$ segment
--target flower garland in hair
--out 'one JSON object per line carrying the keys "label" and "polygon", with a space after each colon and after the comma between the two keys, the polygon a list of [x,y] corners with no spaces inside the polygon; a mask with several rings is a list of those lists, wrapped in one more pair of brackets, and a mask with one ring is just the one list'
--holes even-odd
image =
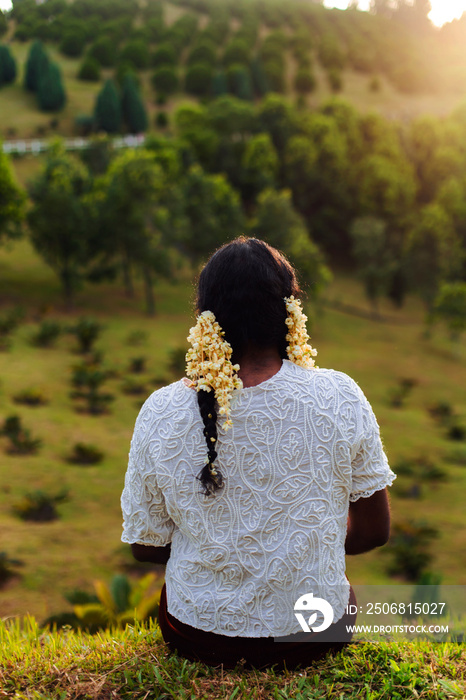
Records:
{"label": "flower garland in hair", "polygon": [[317,356],[317,350],[313,348],[308,344],[309,338],[306,327],[307,316],[303,312],[300,301],[291,296],[284,298],[288,315],[285,321],[288,328],[286,339],[290,344],[286,347],[289,360],[302,367],[310,369],[316,366],[313,357]]}
{"label": "flower garland in hair", "polygon": [[232,424],[230,416],[230,406],[233,390],[242,388],[242,380],[235,374],[240,370],[239,365],[233,365],[231,361],[232,349],[230,344],[223,338],[224,332],[216,321],[215,316],[211,311],[205,311],[198,316],[196,326],[190,329],[188,339],[192,347],[186,354],[187,368],[187,375],[193,382],[196,390],[214,391],[219,408],[219,413],[225,417],[223,427],[226,431]]}

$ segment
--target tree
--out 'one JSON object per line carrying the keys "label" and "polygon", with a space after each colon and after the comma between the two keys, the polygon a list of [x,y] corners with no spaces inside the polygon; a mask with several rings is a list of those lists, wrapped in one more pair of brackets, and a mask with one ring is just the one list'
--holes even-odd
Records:
{"label": "tree", "polygon": [[452,279],[461,266],[462,260],[461,247],[450,218],[439,204],[434,203],[426,206],[421,210],[418,222],[408,237],[406,245],[410,271],[413,284],[426,305],[429,320],[434,309],[434,303],[442,283]]}
{"label": "tree", "polygon": [[358,268],[358,273],[363,282],[366,295],[373,306],[374,314],[378,316],[378,298],[388,290],[391,275],[393,271],[394,261],[389,249],[386,230],[387,226],[385,222],[374,217],[363,217],[353,221],[350,230],[354,259]]}
{"label": "tree", "polygon": [[169,65],[173,66],[177,64],[177,58],[176,53],[172,45],[165,43],[160,43],[151,58],[151,64],[153,67],[157,67]]}
{"label": "tree", "polygon": [[60,50],[65,56],[76,57],[81,56],[82,53],[86,44],[86,35],[84,29],[78,28],[67,29],[64,34],[60,44]]}
{"label": "tree", "polygon": [[49,60],[42,43],[40,40],[35,40],[31,46],[26,64],[24,84],[27,89],[33,92],[37,91],[40,79],[47,71],[49,62]]}
{"label": "tree", "polygon": [[197,264],[217,247],[240,235],[243,231],[244,218],[238,194],[230,185],[223,174],[210,175],[205,173],[199,165],[193,165],[187,174],[181,186],[183,195],[183,210],[186,224],[178,239],[179,246],[193,264]]}
{"label": "tree", "polygon": [[149,52],[147,42],[141,39],[136,39],[131,41],[130,41],[125,45],[120,54],[120,60],[130,62],[136,69],[144,69],[148,67],[149,63]]}
{"label": "tree", "polygon": [[127,126],[128,130],[132,133],[141,133],[147,130],[148,122],[146,110],[138,89],[134,77],[128,73],[123,80],[122,95],[121,102],[123,119]]}
{"label": "tree", "polygon": [[100,64],[95,59],[90,56],[84,57],[84,59],[80,67],[77,77],[80,80],[85,81],[98,82],[100,79]]}
{"label": "tree", "polygon": [[0,45],[0,87],[4,84],[10,84],[14,82],[16,78],[17,72],[16,62],[10,51],[9,47],[5,45]]}
{"label": "tree", "polygon": [[23,218],[24,212],[25,194],[16,182],[7,156],[0,147],[0,242],[6,238],[16,237],[20,232],[19,226]]}
{"label": "tree", "polygon": [[104,252],[109,260],[116,258],[122,267],[128,296],[134,296],[133,281],[133,268],[137,268],[141,271],[144,281],[147,313],[151,315],[155,313],[155,300],[153,290],[154,274],[169,276],[170,269],[167,240],[176,207],[166,206],[170,191],[170,185],[153,152],[146,150],[127,150],[112,161],[106,174],[97,182],[93,198],[97,213],[96,248]]}
{"label": "tree", "polygon": [[315,77],[308,68],[304,67],[300,67],[297,71],[294,80],[294,87],[297,92],[301,94],[307,94],[311,92],[315,89],[316,85],[316,81]]}
{"label": "tree", "polygon": [[331,278],[331,274],[324,262],[322,254],[317,246],[310,238],[303,220],[293,207],[290,190],[283,190],[278,192],[272,189],[267,189],[259,194],[255,215],[250,224],[251,235],[262,239],[285,253],[300,272],[301,279],[308,287],[310,295],[315,299]]}
{"label": "tree", "polygon": [[96,40],[89,50],[89,56],[97,60],[102,67],[113,67],[116,60],[116,51],[115,42],[108,36],[102,36]]}
{"label": "tree", "polygon": [[446,323],[453,341],[458,341],[461,335],[466,329],[466,283],[462,282],[455,282],[442,284],[434,303],[434,316]]}
{"label": "tree", "polygon": [[200,97],[206,97],[210,95],[212,90],[213,72],[213,67],[207,63],[203,62],[197,62],[188,66],[185,78],[185,88],[186,92]]}
{"label": "tree", "polygon": [[27,216],[31,240],[38,253],[60,278],[65,301],[68,309],[73,306],[75,293],[83,281],[89,261],[88,236],[89,230],[89,218],[85,198],[90,186],[90,179],[87,171],[83,164],[65,152],[60,144],[55,144],[49,152],[42,172],[31,182],[30,195],[33,204]]}
{"label": "tree", "polygon": [[8,25],[7,20],[2,10],[0,10],[0,36],[1,36],[6,33],[8,29]]}
{"label": "tree", "polygon": [[108,133],[117,133],[121,126],[122,117],[120,99],[114,81],[110,79],[105,82],[102,89],[99,93],[96,100],[94,112],[94,117],[96,129],[105,131]]}
{"label": "tree", "polygon": [[277,178],[279,165],[279,160],[271,139],[269,135],[265,133],[261,133],[254,136],[248,141],[242,157],[243,179],[246,198],[254,197],[265,188],[274,186]]}
{"label": "tree", "polygon": [[37,94],[40,109],[44,111],[58,111],[62,109],[66,102],[66,96],[61,77],[61,73],[58,65],[54,63],[50,63],[46,72],[40,77],[38,85]]}
{"label": "tree", "polygon": [[171,94],[177,91],[179,83],[178,73],[174,67],[167,65],[162,65],[153,72],[152,79],[152,83],[156,91],[165,95]]}

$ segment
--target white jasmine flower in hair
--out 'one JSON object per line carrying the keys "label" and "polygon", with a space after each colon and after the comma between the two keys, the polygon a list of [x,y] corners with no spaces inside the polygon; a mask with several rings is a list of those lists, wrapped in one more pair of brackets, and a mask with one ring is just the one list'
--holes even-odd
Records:
{"label": "white jasmine flower in hair", "polygon": [[300,301],[292,296],[284,299],[289,317],[285,321],[288,331],[286,339],[290,344],[286,347],[289,360],[302,367],[310,369],[315,367],[315,362],[312,358],[317,355],[317,351],[308,344],[309,338],[306,327],[307,316],[303,313]]}
{"label": "white jasmine flower in hair", "polygon": [[219,414],[226,416],[222,428],[226,430],[232,425],[230,417],[230,406],[233,390],[242,388],[242,381],[236,374],[239,369],[239,365],[232,365],[231,361],[232,349],[229,343],[224,340],[224,333],[215,319],[215,315],[209,311],[204,311],[197,319],[196,326],[190,329],[188,340],[191,344],[191,348],[186,355],[187,368],[186,374],[192,380],[197,391],[203,390],[208,391],[214,390],[216,399],[219,406]]}

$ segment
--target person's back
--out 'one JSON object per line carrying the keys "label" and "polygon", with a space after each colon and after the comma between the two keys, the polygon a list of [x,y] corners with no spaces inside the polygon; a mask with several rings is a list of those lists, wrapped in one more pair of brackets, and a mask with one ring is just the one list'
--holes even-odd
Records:
{"label": "person's back", "polygon": [[[295,356],[287,350],[287,317],[284,298],[298,290],[287,267],[281,277],[290,284],[276,285],[273,314],[282,315],[283,331],[270,335],[281,340],[260,345],[260,335],[248,340],[248,329],[238,328],[239,313],[228,298],[228,277],[224,266],[212,285],[215,301],[210,292],[209,306],[217,304],[215,318],[221,317],[222,295],[227,309],[221,324],[227,327],[225,338],[234,338],[233,351],[239,361],[239,375],[247,386],[230,391],[229,426],[218,420],[214,391],[200,391],[182,380],[153,393],[140,412],[134,433],[122,504],[125,521],[123,540],[132,544],[135,555],[145,558],[144,548],[154,550],[172,542],[166,572],[167,605],[170,621],[180,621],[185,633],[192,628],[221,637],[262,639],[294,635],[301,629],[294,613],[294,604],[303,594],[311,592],[332,604],[335,622],[343,619],[351,590],[345,575],[345,547],[349,509],[363,498],[368,503],[394,479],[384,454],[374,413],[357,384],[344,373],[314,368],[311,361],[303,368],[283,356]],[[230,243],[259,251],[263,256],[265,243]],[[351,547],[359,546],[356,520]],[[247,310],[249,326],[254,326],[254,309]],[[208,465],[202,468],[208,447]]]}

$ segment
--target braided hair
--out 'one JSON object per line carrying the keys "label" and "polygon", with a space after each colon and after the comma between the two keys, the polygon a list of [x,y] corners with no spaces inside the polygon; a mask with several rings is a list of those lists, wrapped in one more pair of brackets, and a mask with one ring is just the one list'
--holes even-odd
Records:
{"label": "braided hair", "polygon": [[[282,359],[287,358],[286,323],[287,314],[284,297],[299,297],[301,292],[294,269],[284,255],[263,241],[253,238],[240,237],[223,246],[212,255],[200,274],[198,285],[196,305],[198,314],[208,310],[214,314],[233,350],[232,362],[241,364],[241,358],[251,350],[276,348]],[[201,471],[197,478],[201,483],[204,495],[211,496],[224,485],[223,477],[214,464],[217,457],[217,412],[214,391],[197,391],[198,404],[204,427],[203,432],[208,450],[208,463]]]}

